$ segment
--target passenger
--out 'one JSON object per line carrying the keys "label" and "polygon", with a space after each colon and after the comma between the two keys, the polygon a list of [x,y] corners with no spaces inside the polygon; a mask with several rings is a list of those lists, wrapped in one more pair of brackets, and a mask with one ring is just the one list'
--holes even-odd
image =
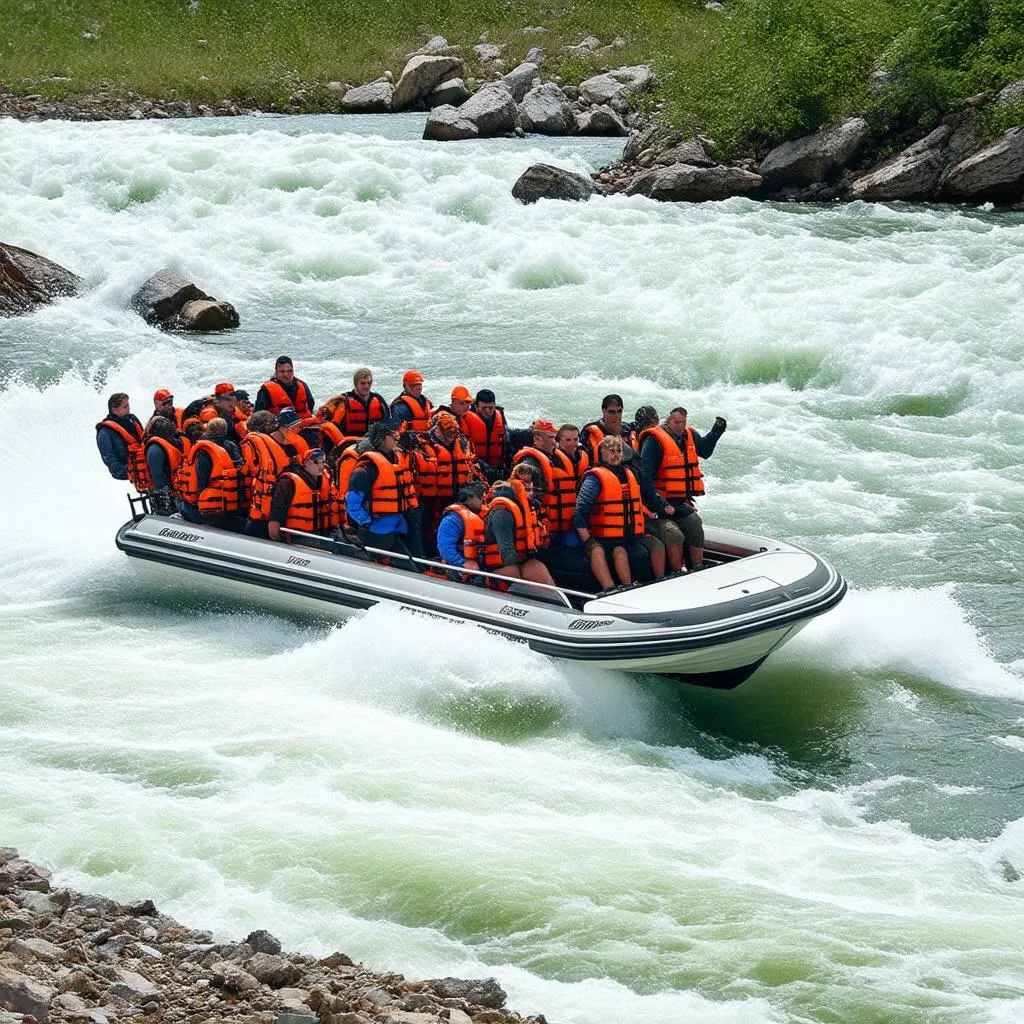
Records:
{"label": "passenger", "polygon": [[315,416],[308,416],[310,417],[301,418],[299,424],[298,435],[305,443],[307,448],[323,447],[322,440],[321,421]]}
{"label": "passenger", "polygon": [[274,376],[263,383],[258,391],[255,406],[256,411],[267,410],[277,415],[286,407],[292,407],[300,419],[314,414],[314,398],[307,384],[295,376],[292,358],[283,354],[276,359]]}
{"label": "passenger", "polygon": [[184,456],[192,446],[179,436],[172,420],[161,414],[153,417],[147,426],[143,444],[149,474],[152,485],[150,506],[154,512],[170,515],[176,510],[177,485],[176,478]]}
{"label": "passenger", "polygon": [[579,428],[572,424],[563,424],[558,430],[556,437],[557,447],[572,463],[577,486],[590,465],[589,453],[579,445]]}
{"label": "passenger", "polygon": [[555,583],[547,568],[535,556],[544,543],[542,525],[530,497],[534,487],[534,472],[529,466],[516,466],[509,481],[497,481],[492,487],[484,520],[484,569],[501,576],[549,585]]}
{"label": "passenger", "polygon": [[380,422],[371,427],[366,436],[369,449],[359,456],[351,475],[345,501],[345,509],[349,520],[357,526],[359,540],[364,546],[393,553],[397,558],[395,564],[404,569],[419,571],[410,558],[410,551],[406,544],[408,525],[405,513],[414,503],[411,477],[402,472],[402,461],[397,453],[399,433],[388,423]]}
{"label": "passenger", "polygon": [[373,423],[390,419],[390,411],[387,403],[379,393],[372,391],[373,378],[372,371],[366,367],[359,367],[353,374],[353,389],[343,394],[338,394],[322,405],[317,414],[322,421],[332,423],[342,436],[363,437]]}
{"label": "passenger", "polygon": [[234,421],[235,433],[239,440],[243,439],[248,431],[247,422],[250,415],[255,411],[252,403],[249,399],[248,391],[237,388],[234,392],[236,403],[234,415]]}
{"label": "passenger", "polygon": [[184,419],[181,432],[184,439],[188,441],[190,445],[193,444],[202,437],[205,429],[205,424],[197,417]]}
{"label": "passenger", "polygon": [[303,454],[309,450],[299,435],[300,419],[292,408],[286,407],[278,417],[266,410],[254,412],[247,422],[247,433],[241,445],[251,486],[251,496],[247,512],[248,516],[244,531],[247,535],[267,538],[273,492],[280,475]]}
{"label": "passenger", "polygon": [[629,450],[624,449],[624,457],[627,461],[632,458],[637,446],[637,436],[628,424],[623,424],[623,401],[620,395],[610,394],[602,399],[602,418],[586,425],[582,431],[581,442],[587,450],[590,457],[590,464],[596,466],[599,462],[597,448],[601,439],[606,436],[620,437]]}
{"label": "passenger", "polygon": [[452,388],[449,406],[440,406],[438,411],[446,411],[453,415],[459,423],[460,429],[462,429],[462,419],[469,411],[472,405],[472,395],[465,386],[459,385]]}
{"label": "passenger", "polygon": [[240,451],[235,442],[227,437],[227,423],[218,416],[208,421],[203,437],[196,442],[180,466],[178,480],[182,514],[189,521],[240,532],[245,527],[245,510],[248,504],[248,479]]}
{"label": "passenger", "polygon": [[432,529],[431,516],[425,513],[431,499],[424,498],[423,489],[424,482],[430,487],[436,487],[436,464],[433,447],[426,444],[420,434],[402,428],[399,432],[399,447],[396,452],[403,470],[409,476],[414,505],[405,512],[408,525],[407,544],[414,557],[425,558],[428,552],[436,550],[435,535]]}
{"label": "passenger", "polygon": [[177,430],[181,431],[184,417],[183,409],[174,407],[174,396],[172,392],[164,387],[155,392],[153,398],[154,408],[153,415],[167,418],[174,424]]}
{"label": "passenger", "polygon": [[[653,546],[653,540],[659,541],[664,549],[668,567],[673,571],[679,571],[683,564],[685,542],[683,533],[675,520],[667,516],[660,516],[646,500],[647,492],[644,485],[642,467],[640,471],[642,497],[644,501],[645,523],[645,532],[644,543]],[[645,430],[658,425],[659,418],[655,407],[648,405],[638,407],[634,415],[633,428],[640,438]],[[636,468],[637,464],[635,460],[630,468]]]}
{"label": "passenger", "polygon": [[[488,389],[481,389],[477,393],[474,405],[460,416],[460,427],[472,442],[478,459],[478,465],[489,483],[501,477],[506,471],[508,454],[507,449],[507,431],[503,408],[497,405],[494,392]],[[452,396],[455,401],[455,389]]]}
{"label": "passenger", "polygon": [[224,420],[228,427],[227,437],[238,444],[245,435],[244,428],[240,433],[237,427],[237,403],[234,386],[226,381],[217,384],[214,390],[213,407],[216,416]]}
{"label": "passenger", "polygon": [[[445,509],[438,530],[439,561],[463,569],[480,569],[484,536],[484,524],[480,514],[483,507],[485,488],[481,482],[470,482],[461,488],[458,497],[458,502]],[[466,581],[465,573],[452,573],[449,577],[457,581]]]}
{"label": "passenger", "polygon": [[299,464],[291,466],[280,475],[274,487],[267,529],[269,540],[302,543],[285,529],[321,536],[326,535],[337,526],[336,505],[332,498],[330,480],[325,472],[326,454],[321,448],[312,448],[303,455]]}
{"label": "passenger", "polygon": [[[689,568],[693,570],[703,568],[704,536],[702,521],[693,500],[705,493],[699,458],[709,458],[727,425],[723,416],[716,417],[712,430],[703,437],[687,425],[687,410],[677,406],[670,413],[663,426],[649,426],[643,431],[641,443],[640,472],[645,505],[661,519],[670,519],[675,522],[685,538]],[[669,549],[670,567],[677,570],[682,564]]]}
{"label": "passenger", "polygon": [[96,442],[103,461],[112,477],[117,480],[130,480],[140,493],[147,493],[152,489],[142,444],[144,427],[137,417],[131,413],[129,396],[124,393],[114,393],[108,399],[108,414],[96,427]]}
{"label": "passenger", "polygon": [[[647,559],[647,549],[642,542],[645,530],[640,484],[636,476],[622,465],[625,446],[621,437],[607,436],[598,443],[599,464],[585,474],[579,490],[573,522],[590,562],[591,570],[603,589],[610,589],[615,585],[609,565],[613,565],[618,582],[627,586],[634,579],[629,561]],[[661,575],[665,571],[662,560]]]}
{"label": "passenger", "polygon": [[476,461],[471,442],[460,431],[458,421],[452,413],[440,412],[437,416],[437,421],[428,434],[424,445],[432,451],[432,476],[419,479],[419,493],[424,502],[424,517],[429,517],[431,535],[435,534],[444,508],[456,501],[460,488],[479,476],[476,467]]}
{"label": "passenger", "polygon": [[557,448],[555,426],[547,420],[537,419],[531,426],[533,445],[520,450],[513,458],[513,465],[523,463],[533,467],[543,482],[543,492],[540,496],[545,515],[547,528],[553,545],[561,544],[563,535],[572,530],[577,487],[574,468],[568,457]]}
{"label": "passenger", "polygon": [[403,377],[403,391],[391,403],[391,418],[406,424],[408,429],[421,433],[428,432],[433,406],[429,399],[422,395],[424,377],[417,370],[408,370]]}

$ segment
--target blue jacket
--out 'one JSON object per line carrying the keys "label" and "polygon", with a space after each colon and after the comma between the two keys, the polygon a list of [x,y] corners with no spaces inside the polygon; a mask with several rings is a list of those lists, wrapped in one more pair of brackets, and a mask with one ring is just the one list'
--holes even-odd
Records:
{"label": "blue jacket", "polygon": [[460,567],[464,565],[466,560],[463,553],[463,541],[465,529],[462,519],[457,512],[448,512],[442,518],[439,525],[437,535],[437,542],[440,558],[444,563]]}
{"label": "blue jacket", "polygon": [[[106,426],[97,425],[96,441],[101,457],[112,477],[118,480],[127,480],[128,448],[123,438],[117,432]],[[131,434],[137,433],[142,437],[142,424],[134,414],[130,414],[126,417],[118,417],[108,414],[106,418],[118,423]]]}
{"label": "blue jacket", "polygon": [[351,520],[360,527],[381,535],[397,533],[405,535],[408,531],[408,526],[405,516],[401,513],[393,513],[371,516],[366,506],[377,477],[376,467],[371,461],[358,466],[352,473],[345,499],[346,511]]}

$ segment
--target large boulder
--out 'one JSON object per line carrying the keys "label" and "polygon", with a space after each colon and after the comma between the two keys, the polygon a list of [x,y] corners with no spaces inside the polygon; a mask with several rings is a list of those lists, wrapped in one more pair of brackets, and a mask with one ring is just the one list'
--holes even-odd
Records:
{"label": "large boulder", "polygon": [[410,108],[416,105],[444,81],[454,76],[462,76],[464,64],[461,58],[448,55],[416,55],[408,61],[394,89],[391,99],[392,109],[397,111]]}
{"label": "large boulder", "polygon": [[140,314],[148,323],[166,330],[204,332],[239,327],[239,318],[235,309],[230,303],[218,301],[176,272],[165,268],[147,280],[131,298],[130,307]]}
{"label": "large boulder", "polygon": [[659,154],[653,161],[655,165],[666,166],[678,163],[701,167],[710,167],[718,163],[709,154],[706,141],[699,138],[690,138],[682,141]]}
{"label": "large boulder", "polygon": [[944,175],[939,187],[941,196],[948,199],[983,203],[1012,204],[1024,200],[1024,127],[1013,127],[994,142],[956,164]]}
{"label": "large boulder", "polygon": [[589,105],[611,104],[613,106],[630,95],[648,89],[653,83],[654,77],[648,65],[637,65],[617,68],[580,82],[579,89],[580,100]]}
{"label": "large boulder", "polygon": [[61,296],[72,296],[78,294],[83,284],[82,279],[65,268],[35,253],[18,247],[0,243],[0,316],[18,315],[26,313]]}
{"label": "large boulder", "polygon": [[577,132],[582,135],[617,136],[628,136],[628,128],[612,108],[606,105],[601,105],[583,111],[575,115]]}
{"label": "large boulder", "polygon": [[725,166],[699,167],[688,164],[677,163],[666,167],[651,168],[636,174],[625,190],[627,195],[644,195],[660,201],[683,201],[696,202],[726,199],[735,196],[750,195],[762,186],[761,176],[737,167]]}
{"label": "large boulder", "polygon": [[521,102],[532,87],[540,68],[534,63],[524,62],[503,76],[501,80],[509,90],[516,102]]}
{"label": "large boulder", "polygon": [[459,108],[444,106],[435,108],[428,116],[423,138],[449,140],[496,136],[513,132],[519,125],[517,104],[506,86],[498,80],[481,88]]}
{"label": "large boulder", "polygon": [[555,84],[550,82],[533,89],[524,96],[519,107],[520,124],[524,131],[550,135],[568,135],[575,131],[576,123],[573,111],[561,88]]}
{"label": "large boulder", "polygon": [[850,118],[837,125],[824,128],[812,135],[784,143],[770,151],[757,170],[770,190],[792,185],[804,185],[836,180],[868,139],[870,127],[864,118]]}
{"label": "large boulder", "polygon": [[395,87],[388,81],[383,79],[377,81],[348,89],[342,99],[341,104],[344,113],[389,113],[392,109],[392,100]]}
{"label": "large boulder", "polygon": [[589,177],[547,164],[535,164],[528,168],[515,183],[512,189],[512,196],[527,205],[543,198],[579,201],[586,201],[596,190],[596,186]]}
{"label": "large boulder", "polygon": [[424,99],[429,110],[442,105],[461,106],[472,95],[462,78],[453,78],[442,83]]}

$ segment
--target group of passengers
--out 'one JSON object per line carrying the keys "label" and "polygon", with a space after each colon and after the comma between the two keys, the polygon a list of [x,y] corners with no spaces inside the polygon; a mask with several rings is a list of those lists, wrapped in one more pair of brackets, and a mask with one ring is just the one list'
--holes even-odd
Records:
{"label": "group of passengers", "polygon": [[436,407],[423,393],[424,377],[415,369],[404,373],[402,391],[390,403],[374,390],[371,369],[356,369],[352,389],[316,407],[309,386],[295,375],[292,359],[282,355],[251,403],[249,393],[223,381],[210,394],[179,408],[167,388],[154,393],[154,408],[145,425],[131,412],[128,394],[109,397],[107,417],[97,425],[97,446],[113,478],[129,480],[156,511],[274,541],[316,543],[311,536],[342,538],[381,562],[421,572],[420,559],[443,563],[450,578],[478,582],[473,570],[540,583],[569,585],[589,571],[603,590],[632,583],[637,577],[702,568],[705,535],[693,500],[705,493],[699,459],[710,457],[727,423],[721,416],[705,436],[688,426],[686,409],[674,407],[662,423],[652,405],[640,406],[631,422],[624,422],[622,397],[613,393],[603,398],[600,418],[582,427],[536,419],[527,429],[511,429],[493,391],[453,387],[448,404]]}

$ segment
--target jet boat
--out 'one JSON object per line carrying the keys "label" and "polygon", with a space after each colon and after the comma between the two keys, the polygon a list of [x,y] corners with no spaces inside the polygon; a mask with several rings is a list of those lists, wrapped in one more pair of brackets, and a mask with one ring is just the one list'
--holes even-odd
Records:
{"label": "jet boat", "polygon": [[420,572],[371,560],[375,553],[337,539],[292,535],[293,544],[264,540],[145,511],[137,514],[116,533],[116,544],[138,569],[173,575],[179,585],[210,584],[216,591],[292,612],[300,606],[322,617],[342,619],[383,603],[410,613],[453,622],[470,623],[549,656],[629,672],[668,674],[692,684],[730,690],[748,678],[770,654],[795,636],[810,620],[838,605],[847,590],[843,577],[822,558],[795,545],[725,529],[705,527],[705,569],[601,593],[516,582],[505,592],[482,585],[487,573],[475,573],[469,583],[447,578],[447,566],[419,559]]}

